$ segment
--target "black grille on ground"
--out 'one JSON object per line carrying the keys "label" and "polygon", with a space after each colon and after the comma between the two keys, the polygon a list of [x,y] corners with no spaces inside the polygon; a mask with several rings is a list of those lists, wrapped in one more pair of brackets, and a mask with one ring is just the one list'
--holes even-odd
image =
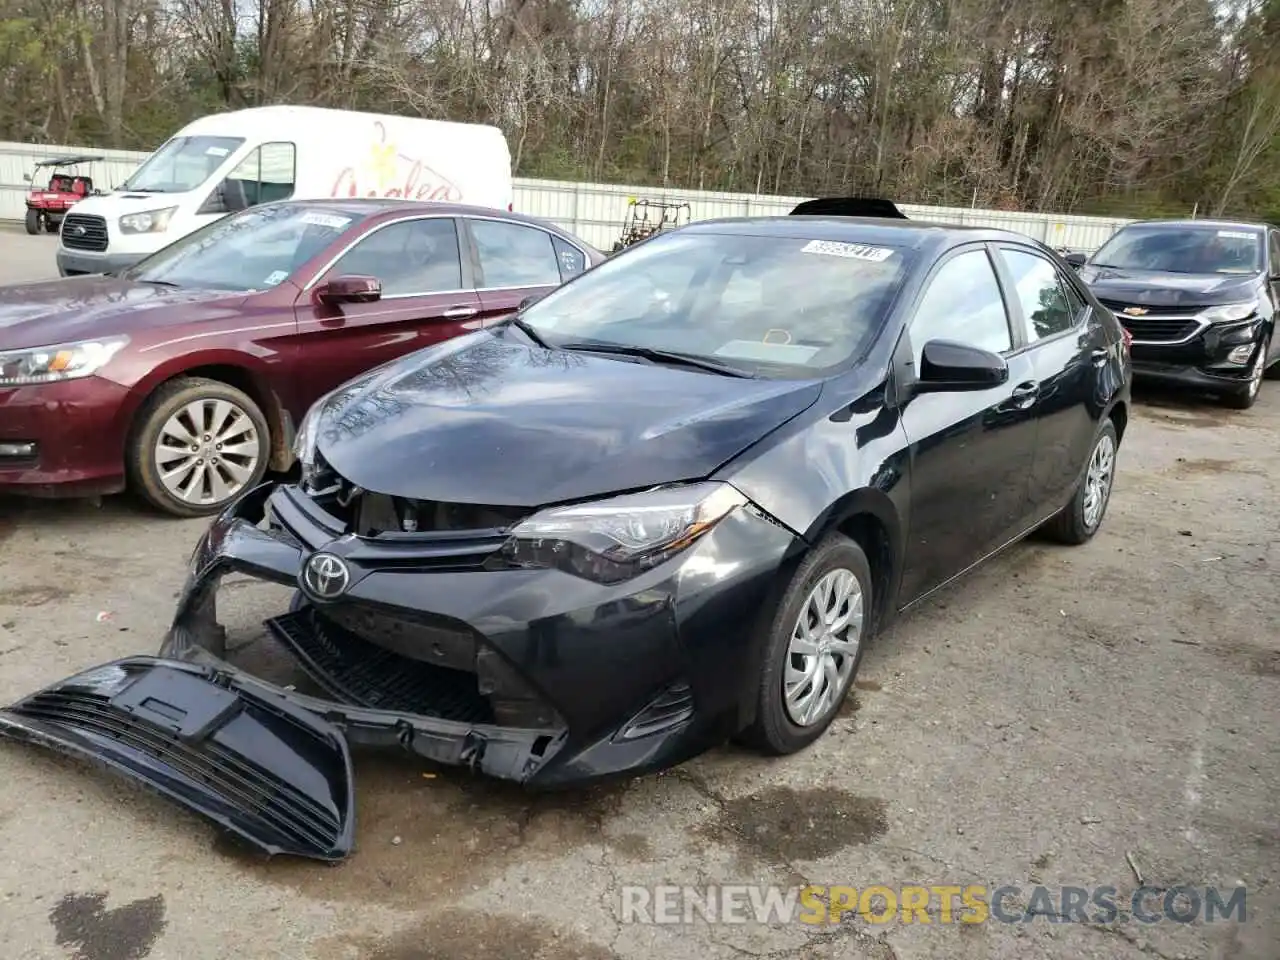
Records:
{"label": "black grille on ground", "polygon": [[493,724],[493,711],[489,700],[480,693],[476,674],[410,659],[371,643],[322,617],[314,608],[308,607],[266,621],[267,628],[297,657],[308,674],[330,694],[351,705],[474,724]]}
{"label": "black grille on ground", "polygon": [[656,698],[629,722],[617,738],[623,740],[636,739],[669,729],[688,720],[694,714],[694,702],[691,690],[687,683],[679,683],[671,686]]}
{"label": "black grille on ground", "polygon": [[1105,299],[1099,298],[1100,303],[1116,314],[1121,315],[1126,308],[1133,307],[1147,311],[1151,315],[1163,317],[1192,317],[1206,308],[1201,305],[1186,305],[1158,306]]}
{"label": "black grille on ground", "polygon": [[1159,317],[1155,318],[1142,317],[1138,318],[1117,314],[1117,319],[1132,335],[1134,340],[1150,342],[1174,342],[1182,340],[1191,335],[1198,327],[1197,322],[1174,318]]}
{"label": "black grille on ground", "polygon": [[19,715],[87,731],[156,758],[217,793],[227,804],[261,821],[283,838],[305,849],[331,850],[338,844],[344,828],[337,816],[278,777],[245,761],[209,736],[197,743],[185,742],[112,705],[107,697],[78,688],[42,692],[11,711]]}
{"label": "black grille on ground", "polygon": [[108,245],[108,234],[106,220],[102,216],[70,213],[64,219],[60,233],[62,245],[69,249],[99,252],[106,250]]}

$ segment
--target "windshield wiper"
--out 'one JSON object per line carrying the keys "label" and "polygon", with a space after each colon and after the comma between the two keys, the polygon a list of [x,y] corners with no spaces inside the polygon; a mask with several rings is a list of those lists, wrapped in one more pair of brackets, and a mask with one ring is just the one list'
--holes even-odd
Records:
{"label": "windshield wiper", "polygon": [[537,331],[517,314],[514,314],[506,320],[506,324],[513,326],[525,333],[536,345],[544,349],[550,349],[549,345]]}
{"label": "windshield wiper", "polygon": [[739,368],[701,357],[648,347],[613,344],[600,344],[588,342],[576,342],[560,345],[560,349],[623,356],[632,356],[648,360],[654,363],[663,363],[686,366],[731,377],[753,379],[754,375]]}
{"label": "windshield wiper", "polygon": [[135,277],[127,279],[132,279],[136,282],[146,284],[168,287],[179,287],[180,285],[176,282],[164,280],[149,279]]}

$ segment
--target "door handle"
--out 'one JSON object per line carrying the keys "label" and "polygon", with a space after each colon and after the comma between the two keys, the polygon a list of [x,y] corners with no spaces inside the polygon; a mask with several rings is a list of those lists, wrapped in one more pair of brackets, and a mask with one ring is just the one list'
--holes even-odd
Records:
{"label": "door handle", "polygon": [[1027,409],[1033,405],[1038,397],[1040,390],[1039,383],[1035,381],[1029,381],[1015,387],[1011,394],[1012,404],[1016,409]]}
{"label": "door handle", "polygon": [[479,309],[473,306],[465,305],[460,305],[449,308],[444,311],[443,316],[448,319],[463,319],[473,317],[479,313]]}

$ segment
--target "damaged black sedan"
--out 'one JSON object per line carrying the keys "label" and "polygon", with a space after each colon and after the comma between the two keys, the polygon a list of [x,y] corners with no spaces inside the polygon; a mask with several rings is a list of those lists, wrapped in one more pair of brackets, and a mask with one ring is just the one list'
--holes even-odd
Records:
{"label": "damaged black sedan", "polygon": [[[828,214],[696,223],[652,238],[578,277],[505,322],[383,366],[319,401],[298,431],[301,482],[261,485],[219,515],[195,550],[176,616],[160,654],[97,668],[0,711],[0,731],[106,761],[180,799],[269,851],[335,858],[349,849],[352,793],[348,744],[391,746],[541,788],[667,768],[735,736],[774,756],[798,752],[819,738],[837,715],[871,637],[895,614],[1038,527],[1073,545],[1089,541],[1104,520],[1127,414],[1131,364],[1123,331],[1056,254],[1018,234]],[[290,690],[236,667],[217,613],[218,585],[231,572],[290,586],[294,600],[267,623],[315,687]]]}

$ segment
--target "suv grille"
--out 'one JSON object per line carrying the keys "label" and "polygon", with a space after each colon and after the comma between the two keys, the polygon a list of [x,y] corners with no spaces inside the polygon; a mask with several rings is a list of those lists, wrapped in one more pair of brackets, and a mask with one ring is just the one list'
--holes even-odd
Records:
{"label": "suv grille", "polygon": [[108,245],[108,233],[105,219],[100,216],[71,213],[64,218],[60,232],[62,245],[69,249],[99,252],[106,250]]}
{"label": "suv grille", "polygon": [[1200,326],[1196,321],[1175,317],[1131,317],[1117,314],[1117,319],[1132,335],[1134,340],[1148,343],[1177,342],[1190,337]]}

